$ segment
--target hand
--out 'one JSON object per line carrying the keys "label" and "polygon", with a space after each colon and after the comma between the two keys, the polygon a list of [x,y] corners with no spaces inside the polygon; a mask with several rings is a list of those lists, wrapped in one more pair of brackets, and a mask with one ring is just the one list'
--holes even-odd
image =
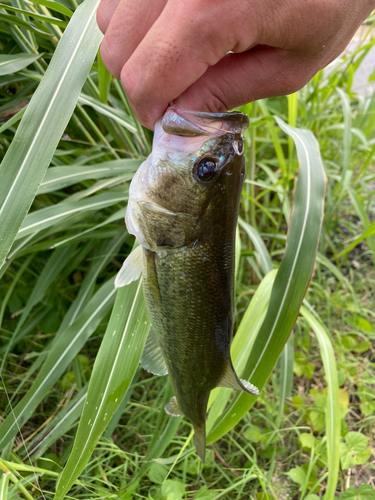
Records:
{"label": "hand", "polygon": [[337,57],[346,47],[358,27],[375,6],[375,0],[101,0],[97,15],[98,26],[105,35],[101,48],[101,54],[106,67],[116,78],[120,78],[134,113],[142,124],[151,129],[172,100],[180,108],[214,112],[224,111],[261,98],[290,94],[301,88],[321,69]]}

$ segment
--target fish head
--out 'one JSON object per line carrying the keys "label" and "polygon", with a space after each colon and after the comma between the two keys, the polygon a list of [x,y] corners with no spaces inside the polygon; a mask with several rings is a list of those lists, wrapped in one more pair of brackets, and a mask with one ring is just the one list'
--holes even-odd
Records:
{"label": "fish head", "polygon": [[239,112],[225,113],[207,113],[182,110],[172,106],[156,124],[152,152],[136,173],[131,182],[126,220],[128,231],[135,236],[140,244],[154,251],[171,248],[179,248],[199,240],[202,230],[206,233],[219,222],[222,226],[231,217],[237,218],[238,205],[245,174],[243,130],[248,127],[249,121],[247,116]]}

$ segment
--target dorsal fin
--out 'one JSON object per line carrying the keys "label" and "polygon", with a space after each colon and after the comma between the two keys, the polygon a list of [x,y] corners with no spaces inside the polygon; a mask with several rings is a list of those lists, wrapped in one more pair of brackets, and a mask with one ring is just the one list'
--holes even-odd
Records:
{"label": "dorsal fin", "polygon": [[224,373],[217,386],[220,387],[225,387],[237,390],[241,390],[255,396],[259,395],[259,391],[258,388],[246,380],[240,379],[238,377],[234,370],[234,368],[231,361],[228,361]]}
{"label": "dorsal fin", "polygon": [[160,376],[168,374],[168,370],[163,356],[162,351],[152,327],[151,327],[148,335],[142,356],[140,362],[143,367],[152,374]]}

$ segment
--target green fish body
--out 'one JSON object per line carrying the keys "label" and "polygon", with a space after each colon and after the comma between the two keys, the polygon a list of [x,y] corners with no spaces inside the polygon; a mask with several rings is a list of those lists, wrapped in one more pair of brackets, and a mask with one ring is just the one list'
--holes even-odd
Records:
{"label": "green fish body", "polygon": [[[248,125],[248,118],[239,112],[215,114],[184,111],[171,107],[156,125],[153,152],[136,173],[130,187],[126,219],[128,231],[135,235],[142,248],[143,288],[146,305],[152,325],[141,362],[146,369],[158,375],[169,373],[175,396],[166,406],[166,412],[172,416],[185,415],[193,424],[195,432],[195,446],[200,457],[204,462],[206,410],[210,391],[216,387],[223,386],[258,394],[258,389],[248,382],[239,380],[233,369],[230,353],[233,325],[235,245],[235,235],[240,197],[245,175],[242,132]],[[116,286],[122,286],[130,276],[137,277],[141,251],[137,249],[126,261],[116,280]]]}

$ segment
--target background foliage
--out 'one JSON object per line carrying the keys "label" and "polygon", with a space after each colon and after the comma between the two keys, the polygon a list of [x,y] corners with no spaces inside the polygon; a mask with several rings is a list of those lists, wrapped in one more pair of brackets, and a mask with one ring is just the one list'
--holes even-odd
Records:
{"label": "background foliage", "polygon": [[[251,498],[264,499],[373,498],[375,388],[374,361],[375,201],[374,139],[375,97],[364,98],[352,90],[362,62],[374,46],[369,18],[363,43],[318,75],[297,95],[260,101],[242,108],[252,119],[246,138],[247,180],[242,198],[237,250],[236,301],[236,332],[232,352],[238,366],[251,371],[248,359],[265,316],[273,282],[284,253],[291,204],[296,191],[298,164],[294,141],[278,127],[284,123],[312,131],[318,139],[327,178],[326,208],[315,273],[294,331],[259,398],[241,399],[225,389],[213,393],[208,423],[210,445],[203,471],[192,447],[192,428],[186,420],[168,418],[161,409],[172,394],[167,377],[153,377],[136,367],[148,326],[138,282],[115,294],[113,278],[135,242],[122,225],[130,178],[151,148],[152,135],[135,121],[121,86],[106,71],[97,52],[101,36],[94,24],[97,2],[88,0],[78,8],[74,0],[12,0],[0,5],[0,158],[0,225],[1,280],[0,285],[0,354],[1,359],[0,498],[53,498],[62,467],[67,471],[58,484],[57,498],[63,497],[68,474],[73,486],[66,498],[234,499]],[[68,460],[76,445],[83,456],[70,467]],[[77,436],[77,444],[73,444],[81,414],[88,416]],[[104,403],[97,406],[87,387],[91,377],[91,393]],[[245,416],[231,418],[233,407]],[[303,288],[303,275],[296,284]]]}

